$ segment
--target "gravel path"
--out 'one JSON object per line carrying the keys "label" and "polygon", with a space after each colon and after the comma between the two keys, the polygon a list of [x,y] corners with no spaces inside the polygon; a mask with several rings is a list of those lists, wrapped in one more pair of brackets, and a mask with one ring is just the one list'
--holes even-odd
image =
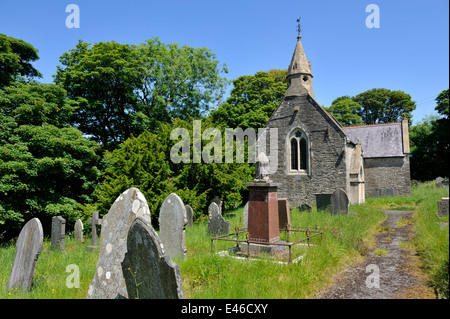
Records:
{"label": "gravel path", "polygon": [[[387,218],[381,226],[390,229],[376,236],[376,245],[361,263],[346,269],[336,277],[334,285],[321,293],[318,299],[395,299],[399,298],[406,299],[432,299],[436,298],[432,289],[427,286],[427,278],[420,268],[420,259],[413,251],[400,244],[405,243],[413,236],[414,228],[413,223],[407,223],[412,217],[414,211],[398,211],[386,210]],[[399,227],[396,223],[400,220]]]}

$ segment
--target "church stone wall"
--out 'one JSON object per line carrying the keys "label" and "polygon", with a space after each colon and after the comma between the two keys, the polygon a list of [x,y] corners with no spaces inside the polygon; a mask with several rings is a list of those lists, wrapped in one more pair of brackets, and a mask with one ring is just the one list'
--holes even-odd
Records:
{"label": "church stone wall", "polygon": [[[266,128],[278,128],[278,170],[269,177],[274,181],[282,184],[278,189],[278,198],[288,198],[291,207],[296,207],[305,203],[311,205],[315,204],[317,194],[331,194],[338,188],[347,189],[345,149],[345,137],[323,112],[318,105],[305,94],[301,96],[285,98],[266,125]],[[300,128],[308,136],[309,160],[309,174],[289,174],[289,155],[287,150],[289,141],[287,139],[290,132],[296,128]],[[299,110],[295,111],[296,106]]]}
{"label": "church stone wall", "polygon": [[365,187],[366,197],[398,196],[409,196],[411,192],[410,169],[409,156],[403,157],[379,158],[368,158],[364,159],[365,173]]}

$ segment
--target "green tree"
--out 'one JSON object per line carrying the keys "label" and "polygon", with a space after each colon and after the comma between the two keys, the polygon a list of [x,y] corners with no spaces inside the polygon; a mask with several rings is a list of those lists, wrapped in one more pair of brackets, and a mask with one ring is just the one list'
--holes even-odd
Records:
{"label": "green tree", "polygon": [[47,233],[48,233],[52,216],[61,215],[71,223],[80,216],[82,209],[81,205],[92,202],[91,196],[99,177],[98,165],[100,158],[96,152],[98,148],[97,144],[84,138],[79,130],[68,125],[66,121],[70,116],[72,108],[62,88],[52,84],[14,83],[0,92],[0,223],[7,233],[5,237],[14,236],[21,227],[23,222],[33,217],[39,217]]}
{"label": "green tree", "polygon": [[381,123],[400,122],[405,117],[410,121],[412,117],[411,113],[416,107],[415,102],[411,100],[411,96],[408,94],[400,90],[394,91],[382,88],[374,88],[376,89],[369,90],[359,94],[352,98],[353,101],[362,106],[358,113],[365,124],[374,124]]}
{"label": "green tree", "polygon": [[80,40],[76,47],[65,53],[59,58],[63,66],[57,66],[57,71],[54,82],[61,85],[66,89],[68,98],[76,100],[80,106],[74,111],[72,120],[74,125],[93,140],[101,144],[104,149],[111,149],[129,137],[131,133],[137,133],[133,126],[133,115],[136,111],[137,98],[134,93],[140,82],[140,75],[144,70],[142,63],[131,46],[113,42],[101,42],[91,45]]}
{"label": "green tree", "polygon": [[338,98],[334,100],[329,108],[324,108],[330,113],[344,126],[348,126],[363,125],[365,124],[361,117],[358,113],[362,107],[357,102],[353,101],[350,96],[344,96]]}
{"label": "green tree", "polygon": [[165,44],[157,38],[152,38],[134,48],[142,63],[145,70],[141,73],[141,86],[137,88],[140,103],[136,117],[139,121],[141,129],[153,130],[160,121],[169,123],[171,119],[179,118],[185,120],[192,118],[198,119],[208,113],[212,105],[219,103],[224,93],[224,89],[227,83],[220,75],[228,72],[225,66],[219,64],[214,53],[209,48],[194,48],[186,45],[180,46],[176,44]]}
{"label": "green tree", "polygon": [[10,37],[0,33],[0,89],[4,88],[16,80],[19,76],[31,78],[34,77],[40,77],[41,73],[34,68],[30,63],[39,59],[38,52],[32,45],[22,40]]}
{"label": "green tree", "polygon": [[226,82],[219,73],[226,72],[226,68],[219,66],[214,54],[205,48],[198,49],[187,46],[180,47],[176,44],[164,44],[155,37],[137,46],[112,42],[101,42],[93,45],[80,41],[75,48],[62,55],[60,59],[62,66],[58,66],[55,82],[60,84],[67,90],[69,98],[76,100],[79,105],[73,116],[73,124],[92,139],[100,143],[104,149],[112,150],[131,135],[137,136],[145,130],[154,131],[160,122],[169,122],[174,118],[198,118],[206,112],[210,106],[221,99]]}
{"label": "green tree", "polygon": [[228,127],[233,128],[239,127],[243,129],[248,128],[263,128],[284,97],[287,87],[285,80],[285,74],[283,77],[282,72],[272,70],[268,72],[258,72],[253,76],[242,76],[232,81],[234,86],[231,92],[231,96],[218,109],[211,112],[211,116],[214,122],[223,124]]}

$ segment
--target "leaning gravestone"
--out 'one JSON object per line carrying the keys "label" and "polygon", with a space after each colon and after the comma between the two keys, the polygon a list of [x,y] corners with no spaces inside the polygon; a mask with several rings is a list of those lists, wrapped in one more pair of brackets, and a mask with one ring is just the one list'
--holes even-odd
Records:
{"label": "leaning gravestone", "polygon": [[20,233],[17,242],[14,260],[9,279],[6,285],[6,289],[9,290],[17,288],[23,290],[29,290],[31,286],[37,260],[41,252],[43,244],[43,229],[41,223],[38,218],[33,218],[25,224]]}
{"label": "leaning gravestone", "polygon": [[100,249],[94,277],[89,287],[87,299],[112,299],[116,298],[118,294],[127,297],[126,285],[122,273],[121,265],[126,251],[126,240],[129,228],[135,218],[140,217],[150,224],[150,212],[144,195],[136,188],[130,188],[124,192],[117,198],[107,214],[103,217],[102,222]]}
{"label": "leaning gravestone", "polygon": [[65,247],[65,228],[66,220],[60,216],[55,216],[53,217],[52,218],[51,239],[51,249],[54,250],[59,249],[63,251]]}
{"label": "leaning gravestone", "polygon": [[186,212],[187,223],[187,227],[189,227],[193,225],[193,216],[194,216],[192,207],[190,205],[186,204],[185,206]]}
{"label": "leaning gravestone", "polygon": [[159,218],[160,232],[160,237],[167,253],[172,259],[177,258],[186,258],[187,252],[185,244],[185,230],[187,222],[186,215],[186,210],[183,202],[177,194],[173,193],[167,196],[161,206]]}
{"label": "leaning gravestone", "polygon": [[212,202],[209,207],[208,210],[209,215],[208,228],[207,233],[210,235],[215,235],[228,234],[230,230],[230,222],[225,220],[220,213],[218,205],[216,203]]}
{"label": "leaning gravestone", "polygon": [[75,223],[74,230],[74,239],[78,241],[83,241],[83,224],[81,220],[82,219],[77,219]]}
{"label": "leaning gravestone", "polygon": [[122,270],[126,285],[128,296],[131,299],[183,299],[182,280],[179,266],[174,263],[168,255],[163,244],[158,235],[151,225],[141,218],[137,218],[130,227],[127,238],[127,250],[122,265]]}
{"label": "leaning gravestone", "polygon": [[330,206],[331,214],[336,214],[343,213],[347,214],[348,213],[349,201],[347,194],[343,189],[338,189],[331,195],[330,202]]}

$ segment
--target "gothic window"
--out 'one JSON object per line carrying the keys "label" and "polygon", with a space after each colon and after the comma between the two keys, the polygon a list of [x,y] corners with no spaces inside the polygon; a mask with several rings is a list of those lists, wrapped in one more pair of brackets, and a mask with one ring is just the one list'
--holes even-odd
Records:
{"label": "gothic window", "polygon": [[308,173],[308,166],[309,156],[308,145],[308,141],[307,137],[305,133],[299,129],[295,129],[289,136],[289,173]]}

